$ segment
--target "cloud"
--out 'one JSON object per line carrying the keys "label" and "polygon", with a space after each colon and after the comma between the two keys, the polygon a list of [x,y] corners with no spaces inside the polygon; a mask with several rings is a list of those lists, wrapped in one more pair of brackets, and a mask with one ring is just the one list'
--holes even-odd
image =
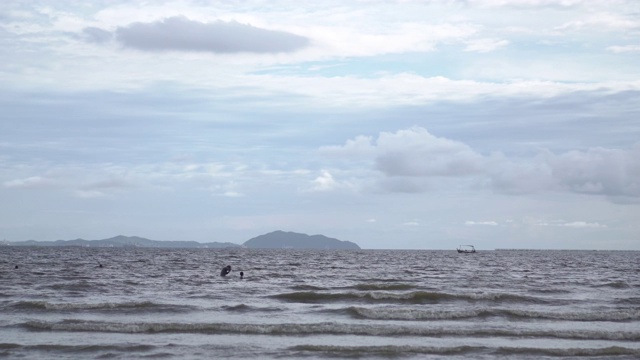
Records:
{"label": "cloud", "polygon": [[320,149],[326,155],[330,155],[343,158],[343,157],[356,158],[365,157],[371,155],[375,152],[375,148],[372,143],[373,137],[361,135],[356,137],[353,139],[348,139],[344,146],[325,146]]}
{"label": "cloud", "polygon": [[74,192],[74,195],[79,198],[86,199],[90,199],[101,198],[107,196],[107,194],[103,192],[95,190],[78,190]]}
{"label": "cloud", "polygon": [[406,177],[396,176],[394,177],[385,177],[381,179],[378,179],[377,186],[385,191],[393,193],[423,193],[433,188],[431,184],[427,179],[416,177]]}
{"label": "cloud", "polygon": [[510,0],[465,0],[468,4],[476,6],[497,7],[530,7],[571,7],[580,5],[586,2],[593,2],[593,0],[520,0],[516,1]]}
{"label": "cloud", "polygon": [[31,177],[11,180],[3,182],[3,185],[8,188],[34,188],[46,186],[51,184],[53,182],[49,179],[38,176],[33,176]]}
{"label": "cloud", "polygon": [[320,192],[334,190],[341,186],[334,178],[330,172],[326,170],[322,170],[321,175],[315,178],[312,183],[311,191],[315,191]]}
{"label": "cloud", "polygon": [[[353,179],[351,175],[348,177],[343,176],[343,172],[334,169],[330,171],[325,169],[322,169],[319,176],[314,179],[307,182],[307,186],[300,188],[300,191],[309,193],[318,192],[345,191],[350,192],[354,192],[366,186],[366,181],[360,181],[361,179]],[[306,177],[307,171],[299,172],[297,174]]]}
{"label": "cloud", "polygon": [[489,166],[485,169],[487,177],[491,187],[498,192],[510,194],[523,194],[534,193],[555,188],[558,184],[554,177],[553,170],[545,157],[540,155],[524,160],[510,159],[501,154],[494,154],[492,158],[488,161]]}
{"label": "cloud", "polygon": [[484,53],[493,51],[500,48],[504,47],[510,43],[506,40],[485,38],[487,39],[477,39],[466,41],[467,45],[464,51],[471,52],[475,52]]}
{"label": "cloud", "polygon": [[544,191],[562,191],[582,194],[603,195],[617,202],[627,202],[632,199],[640,200],[640,166],[640,143],[629,149],[610,149],[598,147],[581,150],[573,150],[558,154],[549,151],[545,151],[532,158],[518,159],[510,159],[500,156],[501,160],[487,161],[486,174],[495,190],[510,193],[532,193]]}
{"label": "cloud", "polygon": [[[91,181],[79,186],[79,188],[72,193],[77,197],[84,199],[90,199],[107,197],[117,192],[134,189],[137,185],[129,179],[111,176],[102,174],[106,177],[103,179]],[[114,169],[107,169],[107,171],[112,170]]]}
{"label": "cloud", "polygon": [[135,187],[135,184],[132,182],[124,179],[118,178],[111,178],[109,179],[96,181],[88,184],[84,186],[84,190],[98,190],[103,189],[108,190],[113,189],[117,190]]}
{"label": "cloud", "polygon": [[[343,154],[353,156],[362,156],[363,161],[370,164],[381,176],[378,180],[378,187],[390,192],[423,192],[431,189],[430,182],[447,178],[458,179],[464,186],[480,184],[501,193],[524,194],[548,191],[558,191],[594,195],[604,195],[617,202],[634,202],[640,199],[640,143],[629,149],[610,149],[598,147],[581,150],[573,150],[558,154],[545,150],[532,157],[508,157],[500,152],[486,155],[477,152],[465,143],[433,135],[420,126],[394,132],[381,132],[377,138],[361,136],[349,141],[342,147],[322,147],[320,151],[333,156]],[[446,182],[445,186],[455,186],[453,182]],[[463,179],[474,179],[464,183]]]}
{"label": "cloud", "polygon": [[87,27],[82,30],[82,35],[85,40],[89,42],[100,44],[110,41],[113,37],[112,33],[108,31],[95,27]]}
{"label": "cloud", "polygon": [[314,186],[313,185],[313,190],[318,191],[325,191],[334,189],[337,185],[337,183],[332,176],[328,171],[324,170],[321,175],[316,178],[313,182]]}
{"label": "cloud", "polygon": [[238,190],[239,184],[234,181],[229,181],[221,184],[214,184],[209,188],[214,196],[220,196],[232,198],[243,197],[246,195]]}
{"label": "cloud", "polygon": [[415,127],[407,130],[401,130],[395,133],[381,133],[377,140],[376,147],[376,168],[388,176],[463,176],[477,173],[481,171],[483,158],[464,143],[444,138],[439,138],[431,134],[425,128]]}
{"label": "cloud", "polygon": [[623,53],[636,52],[640,52],[640,45],[627,45],[623,46],[613,46],[607,47],[607,50],[612,52],[615,53]]}
{"label": "cloud", "polygon": [[576,193],[601,194],[612,196],[627,196],[640,197],[640,147],[640,143],[628,151],[617,149],[593,148],[583,151],[571,151],[558,155],[548,153],[545,159],[551,168],[554,177],[562,187]]}
{"label": "cloud", "polygon": [[634,17],[618,14],[601,12],[597,14],[590,15],[582,19],[568,22],[555,28],[556,31],[592,29],[598,29],[599,31],[616,30],[637,30],[640,26],[640,22]]}
{"label": "cloud", "polygon": [[[190,20],[184,17],[171,17],[163,20],[149,23],[137,22],[124,27],[119,27],[116,31],[116,39],[127,47],[145,51],[190,51],[220,53],[238,53],[242,52],[257,53],[267,53],[290,52],[298,50],[307,46],[309,42],[307,38],[282,31],[264,29],[232,21],[228,22],[220,21],[205,23]],[[90,30],[91,34],[96,30]]]}
{"label": "cloud", "polygon": [[467,221],[463,224],[466,226],[498,226],[498,223],[494,221]]}
{"label": "cloud", "polygon": [[571,222],[563,224],[563,226],[567,227],[580,228],[601,228],[606,227],[608,226],[600,224],[597,222],[591,222],[593,223],[582,221],[574,221],[576,222]]}
{"label": "cloud", "polygon": [[542,226],[562,227],[577,228],[605,228],[608,226],[598,222],[576,221],[569,222],[562,220],[555,220],[557,221],[544,222],[540,222],[535,225]]}

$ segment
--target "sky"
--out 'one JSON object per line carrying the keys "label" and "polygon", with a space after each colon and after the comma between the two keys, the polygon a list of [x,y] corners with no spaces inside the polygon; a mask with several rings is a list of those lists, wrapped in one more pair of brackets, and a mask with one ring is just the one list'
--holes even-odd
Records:
{"label": "sky", "polygon": [[237,1],[3,0],[0,7],[0,240],[105,239],[119,234],[161,240],[241,242],[276,229],[322,235],[355,242],[365,249],[453,249],[467,243],[485,251],[496,248],[640,250],[640,2],[633,0],[445,0]]}

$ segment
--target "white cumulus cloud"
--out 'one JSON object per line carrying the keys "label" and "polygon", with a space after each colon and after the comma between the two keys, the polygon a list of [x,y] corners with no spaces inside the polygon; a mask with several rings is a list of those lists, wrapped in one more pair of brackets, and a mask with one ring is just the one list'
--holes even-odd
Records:
{"label": "white cumulus cloud", "polygon": [[381,133],[376,142],[376,168],[388,176],[464,176],[478,173],[482,171],[483,157],[464,143],[444,138],[440,138],[430,134],[425,128],[416,127],[406,130],[401,130],[395,133]]}
{"label": "white cumulus cloud", "polygon": [[[640,143],[628,149],[612,149],[597,147],[581,150],[573,150],[558,154],[546,150],[530,158],[509,157],[501,153],[486,155],[479,153],[463,142],[435,136],[421,126],[392,132],[381,132],[378,137],[359,136],[346,142],[344,146],[321,147],[321,153],[334,156],[341,154],[361,159],[363,164],[370,164],[381,176],[377,183],[389,192],[424,192],[431,188],[428,180],[447,178],[457,179],[472,178],[498,192],[517,194],[535,193],[546,191],[562,191],[582,194],[603,195],[623,203],[627,199],[640,199]],[[325,175],[315,180],[320,189],[330,189],[334,183],[331,177]]]}
{"label": "white cumulus cloud", "polygon": [[623,53],[636,52],[640,52],[640,45],[624,45],[620,46],[613,46],[607,47],[607,50],[612,52],[615,53]]}
{"label": "white cumulus cloud", "polygon": [[494,221],[465,221],[464,225],[465,224],[467,226],[498,226],[498,223]]}
{"label": "white cumulus cloud", "polygon": [[509,41],[502,39],[497,39],[486,38],[482,39],[475,39],[467,41],[467,46],[465,47],[465,51],[470,52],[477,52],[481,53],[490,52],[508,45]]}
{"label": "white cumulus cloud", "polygon": [[40,176],[32,176],[30,177],[6,181],[2,184],[8,188],[32,188],[36,187],[45,186],[51,184],[52,182],[51,180]]}

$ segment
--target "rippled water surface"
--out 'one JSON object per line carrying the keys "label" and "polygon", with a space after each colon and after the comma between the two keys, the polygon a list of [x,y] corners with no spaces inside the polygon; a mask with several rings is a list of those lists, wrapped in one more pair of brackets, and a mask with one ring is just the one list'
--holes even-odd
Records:
{"label": "rippled water surface", "polygon": [[[482,251],[475,254],[459,254],[453,251],[299,251],[293,250],[193,249],[20,248],[0,247],[0,357],[18,358],[161,358],[421,358],[538,359],[543,358],[640,359],[640,252],[566,251]],[[234,269],[227,277],[219,276],[221,268],[229,263]]]}

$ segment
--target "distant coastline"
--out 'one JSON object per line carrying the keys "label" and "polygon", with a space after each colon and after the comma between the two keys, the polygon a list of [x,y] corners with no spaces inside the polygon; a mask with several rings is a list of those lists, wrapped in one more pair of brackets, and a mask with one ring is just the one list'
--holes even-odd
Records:
{"label": "distant coastline", "polygon": [[0,246],[12,246],[23,247],[27,246],[54,247],[83,247],[106,248],[215,248],[219,249],[228,248],[238,248],[271,249],[275,248],[290,249],[361,249],[358,245],[352,242],[339,240],[321,235],[309,235],[300,233],[286,232],[278,230],[249,239],[242,244],[227,242],[212,242],[202,243],[194,241],[169,241],[155,240],[134,236],[119,235],[108,239],[92,240],[79,239],[69,240],[41,241],[32,240],[12,242],[4,240],[0,242]]}

